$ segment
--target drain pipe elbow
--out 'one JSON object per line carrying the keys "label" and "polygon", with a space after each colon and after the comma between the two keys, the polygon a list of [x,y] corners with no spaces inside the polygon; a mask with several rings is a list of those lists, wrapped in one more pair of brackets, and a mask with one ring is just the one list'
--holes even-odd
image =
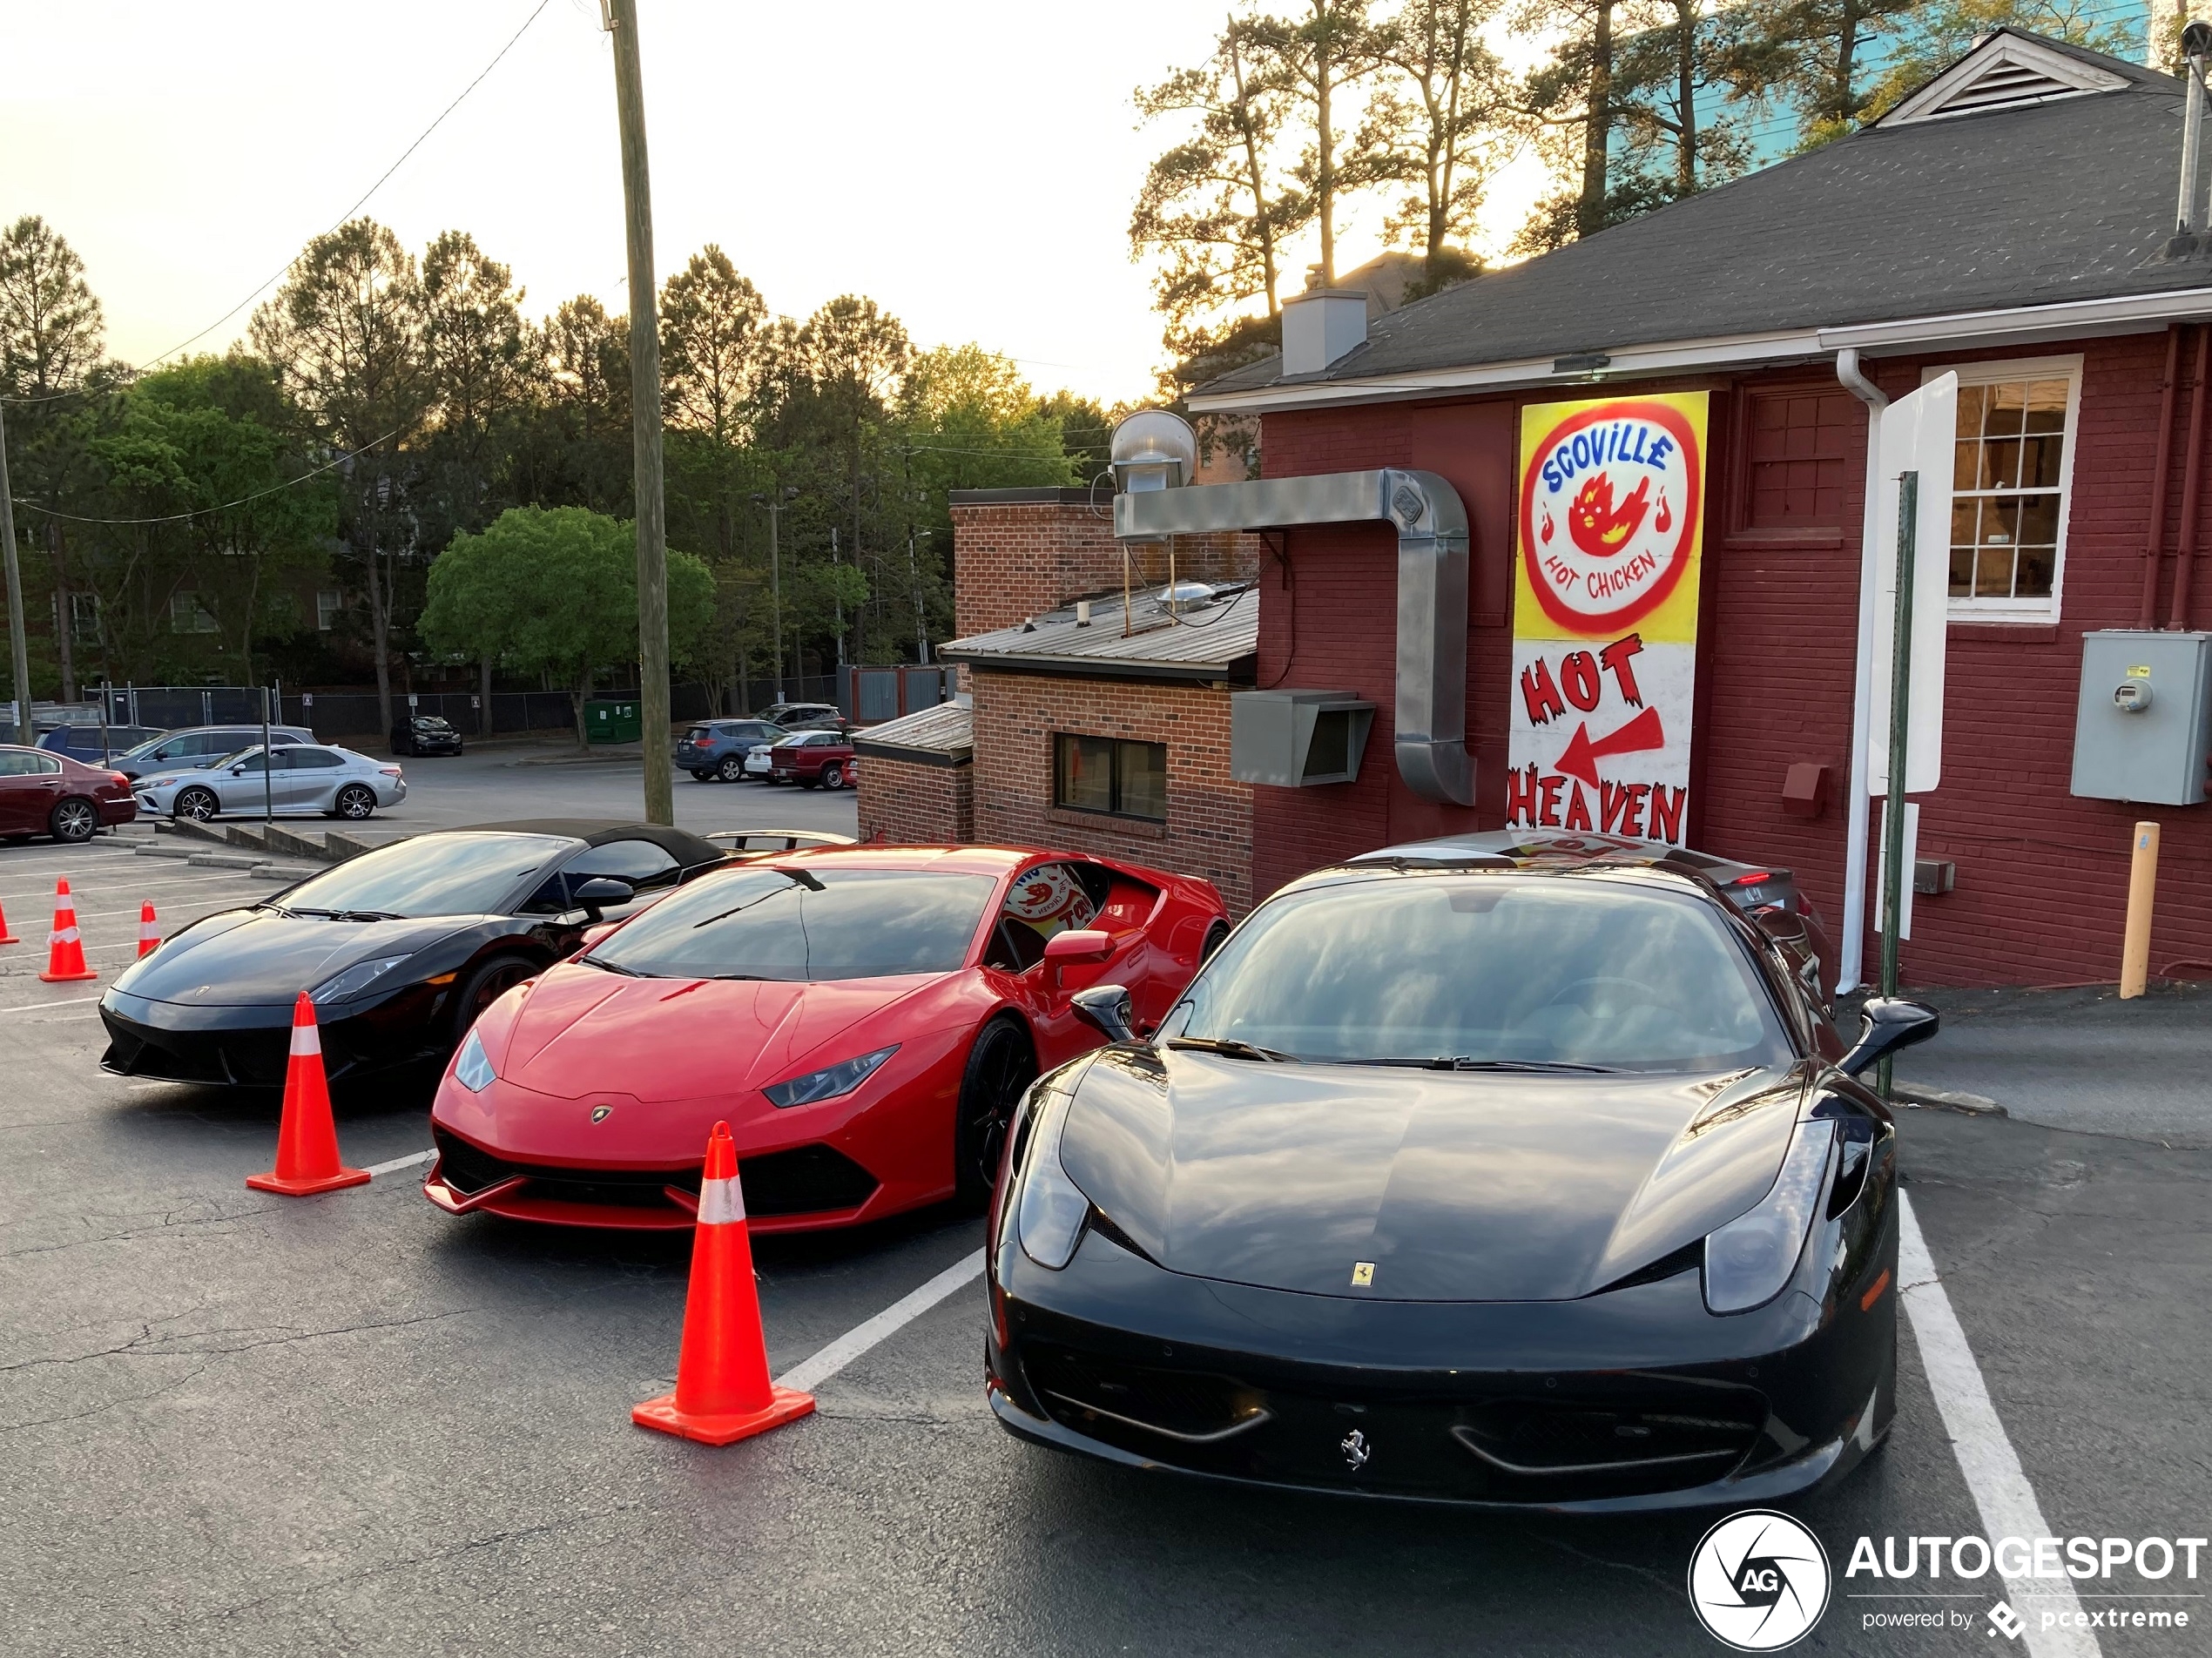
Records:
{"label": "drain pipe elbow", "polygon": [[1844,930],[1836,992],[1845,993],[1860,983],[1865,944],[1868,870],[1868,836],[1871,817],[1866,769],[1871,719],[1872,653],[1881,529],[1877,517],[1881,481],[1880,428],[1890,399],[1862,373],[1857,348],[1839,349],[1835,367],[1838,382],[1863,402],[1868,409],[1865,468],[1862,507],[1862,560],[1858,600],[1848,792]]}

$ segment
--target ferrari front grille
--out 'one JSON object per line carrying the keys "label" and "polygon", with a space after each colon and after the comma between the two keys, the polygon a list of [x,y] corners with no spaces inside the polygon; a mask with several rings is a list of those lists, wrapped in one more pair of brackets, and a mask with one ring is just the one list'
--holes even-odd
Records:
{"label": "ferrari front grille", "polygon": [[1116,1438],[1115,1427],[1192,1445],[1217,1443],[1259,1425],[1269,1415],[1253,1392],[1225,1376],[1155,1369],[1042,1342],[1028,1348],[1023,1358],[1029,1380],[1053,1415],[1076,1430]]}
{"label": "ferrari front grille", "polygon": [[1710,1403],[1655,1402],[1651,1407],[1570,1405],[1505,1401],[1473,1407],[1452,1430],[1453,1438],[1487,1467],[1509,1479],[1627,1479],[1639,1483],[1647,1474],[1675,1484],[1693,1484],[1720,1477],[1743,1460],[1756,1441],[1766,1412],[1763,1399],[1729,1394]]}

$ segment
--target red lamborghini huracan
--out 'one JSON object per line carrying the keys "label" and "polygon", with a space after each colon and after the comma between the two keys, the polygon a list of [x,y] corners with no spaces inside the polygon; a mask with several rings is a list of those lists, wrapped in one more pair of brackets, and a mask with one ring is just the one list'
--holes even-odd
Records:
{"label": "red lamborghini huracan", "polygon": [[732,1125],[748,1219],[761,1232],[848,1225],[957,1195],[981,1199],[995,1176],[1005,1123],[1030,1080],[1101,1040],[1070,1011],[1069,995],[1089,984],[1125,984],[1140,1024],[1161,1020],[1229,927],[1221,899],[1210,882],[1086,855],[1001,849],[833,847],[775,854],[702,876],[500,999],[480,1017],[441,1081],[431,1117],[437,1153],[423,1190],[440,1209],[589,1227],[663,1230],[692,1224],[706,1136],[718,1119]]}

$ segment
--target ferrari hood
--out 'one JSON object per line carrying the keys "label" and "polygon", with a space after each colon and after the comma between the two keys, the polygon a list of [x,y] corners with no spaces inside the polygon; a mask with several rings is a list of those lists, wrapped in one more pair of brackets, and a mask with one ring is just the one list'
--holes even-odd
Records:
{"label": "ferrari hood", "polygon": [[[814,983],[664,978],[634,979],[586,967],[563,963],[531,987],[494,1059],[501,1077],[530,1090],[568,1099],[614,1089],[647,1102],[685,1099],[773,1084],[804,1070],[819,1048],[821,1065],[855,1056],[833,1039],[942,982],[946,974],[922,974]],[[898,1035],[871,1033],[868,1047],[887,1046]]]}
{"label": "ferrari hood", "polygon": [[212,916],[166,942],[159,951],[126,971],[116,988],[156,1001],[196,1007],[291,1006],[297,996],[359,961],[412,954],[467,927],[478,918],[452,917],[382,921],[350,921],[284,916],[267,911],[240,910]]}
{"label": "ferrari hood", "polygon": [[[1062,1164],[1095,1204],[1155,1261],[1179,1273],[1288,1291],[1401,1300],[1560,1300],[1584,1296],[1659,1259],[1754,1205],[1778,1172],[1808,1077],[1804,1068],[1754,1070],[1720,1076],[1428,1072],[1390,1068],[1245,1062],[1186,1050],[1108,1050],[1082,1075],[1062,1136]],[[1372,1284],[1353,1289],[1356,1264],[1372,1265]]]}

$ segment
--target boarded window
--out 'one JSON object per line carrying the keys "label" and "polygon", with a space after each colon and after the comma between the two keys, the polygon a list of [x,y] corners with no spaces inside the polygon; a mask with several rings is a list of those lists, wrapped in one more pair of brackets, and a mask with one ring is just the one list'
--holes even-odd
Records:
{"label": "boarded window", "polygon": [[1865,426],[1864,410],[1854,398],[1842,390],[1753,392],[1748,398],[1748,445],[1743,533],[1752,535],[1838,529],[1844,521],[1844,495],[1850,480],[1850,447],[1853,431]]}

